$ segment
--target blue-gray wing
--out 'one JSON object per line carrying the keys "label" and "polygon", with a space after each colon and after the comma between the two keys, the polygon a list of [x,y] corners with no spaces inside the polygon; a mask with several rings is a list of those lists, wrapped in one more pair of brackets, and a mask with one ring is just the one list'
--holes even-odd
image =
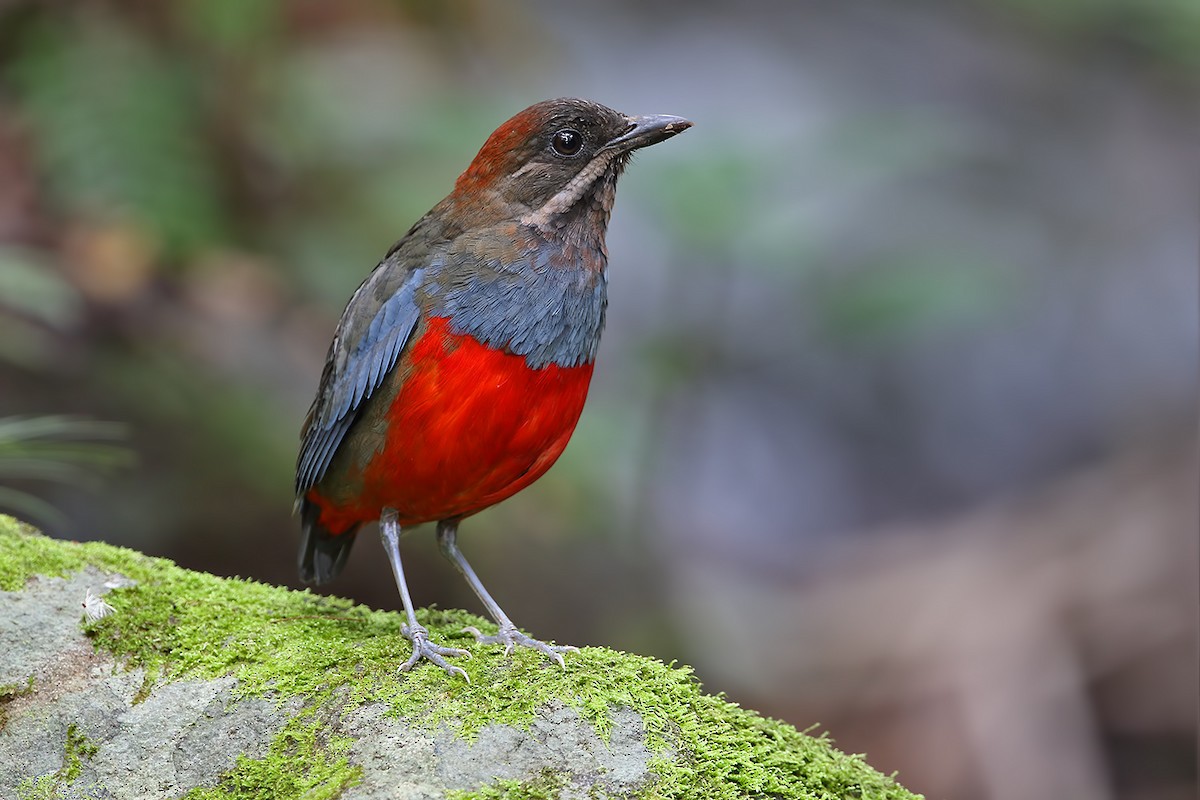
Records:
{"label": "blue-gray wing", "polygon": [[404,269],[388,259],[381,263],[353,295],[335,331],[316,396],[301,433],[302,444],[297,464],[296,493],[299,498],[321,480],[340,444],[356,418],[361,405],[379,386],[395,364],[418,322],[420,310],[416,294],[424,269]]}

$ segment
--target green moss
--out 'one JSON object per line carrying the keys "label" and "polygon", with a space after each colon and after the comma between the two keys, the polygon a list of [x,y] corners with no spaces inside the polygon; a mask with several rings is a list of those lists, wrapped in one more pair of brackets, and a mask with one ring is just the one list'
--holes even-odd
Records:
{"label": "green moss", "polygon": [[[10,517],[0,515],[0,536],[3,542],[0,561],[0,591],[15,591],[20,589],[28,578],[36,574],[55,576],[64,576],[70,572],[81,569],[89,563],[88,553],[72,548],[61,542],[42,536],[33,528]],[[139,555],[132,551],[108,548],[110,556],[120,553],[132,558]]]}
{"label": "green moss", "polygon": [[[474,657],[460,662],[472,680],[469,685],[428,664],[402,675],[395,670],[409,655],[409,643],[398,634],[402,619],[398,613],[376,611],[339,599],[187,571],[169,562],[98,543],[82,544],[50,540],[0,516],[0,588],[19,588],[33,573],[61,575],[89,564],[134,578],[136,585],[111,591],[105,597],[117,613],[84,626],[96,645],[147,671],[146,694],[156,680],[235,676],[238,695],[304,699],[306,708],[335,713],[369,703],[381,703],[413,725],[446,726],[467,738],[491,723],[527,729],[542,709],[555,702],[573,707],[603,735],[608,734],[611,708],[626,706],[642,716],[658,779],[644,793],[654,798],[775,796],[785,798],[910,798],[915,796],[869,767],[859,756],[844,755],[822,740],[704,693],[688,669],[601,648],[585,648],[568,658],[566,670],[525,649],[505,658],[501,648],[479,645],[459,633],[466,624],[488,629],[485,621],[461,611],[421,610],[417,614],[434,638],[468,648]],[[213,792],[188,797],[335,797],[315,787],[345,787],[357,775],[345,756],[346,741],[330,741],[317,722],[303,714],[284,727],[264,759],[242,759]],[[498,783],[462,797],[514,797],[517,784]]]}
{"label": "green moss", "polygon": [[62,795],[58,792],[62,782],[54,775],[31,779],[27,778],[20,782],[17,788],[19,800],[54,800]]}
{"label": "green moss", "polygon": [[35,689],[35,677],[31,674],[23,685],[14,683],[0,685],[0,732],[6,726],[8,719],[7,704],[20,697],[28,695]]}
{"label": "green moss", "polygon": [[553,770],[546,769],[537,777],[529,781],[501,780],[476,790],[450,792],[447,796],[448,800],[558,800],[566,783],[565,779],[560,775],[556,775]]}
{"label": "green moss", "polygon": [[91,760],[99,752],[99,747],[79,731],[76,725],[72,723],[68,727],[66,742],[64,748],[64,771],[63,778],[68,783],[75,781],[80,775],[83,759]]}
{"label": "green moss", "polygon": [[18,793],[22,800],[51,800],[69,795],[67,790],[81,775],[84,759],[91,760],[99,752],[99,747],[80,732],[75,724],[69,724],[64,747],[63,765],[53,774],[23,780],[17,787]]}
{"label": "green moss", "polygon": [[133,550],[99,543],[83,544],[52,539],[42,535],[34,528],[11,517],[0,514],[0,591],[17,591],[34,575],[62,577],[91,565],[103,570],[119,573],[135,579],[152,577],[162,567],[174,567],[173,563],[163,559],[152,558]]}
{"label": "green moss", "polygon": [[361,768],[350,764],[346,755],[352,742],[346,737],[324,737],[320,723],[310,710],[292,719],[272,742],[269,755],[261,760],[239,757],[236,767],[223,776],[215,788],[194,788],[180,800],[220,800],[230,798],[260,798],[267,800],[334,800],[346,789],[356,784],[361,776]]}

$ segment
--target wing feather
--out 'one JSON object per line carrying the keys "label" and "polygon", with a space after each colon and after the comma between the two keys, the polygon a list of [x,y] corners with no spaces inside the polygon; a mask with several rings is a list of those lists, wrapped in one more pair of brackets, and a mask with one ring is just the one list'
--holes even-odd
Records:
{"label": "wing feather", "polygon": [[301,449],[297,464],[296,491],[299,498],[322,479],[339,446],[355,420],[363,402],[378,388],[396,363],[418,322],[420,310],[416,294],[424,269],[404,269],[390,258],[379,265],[352,297],[337,327],[326,361],[318,391],[303,428]]}

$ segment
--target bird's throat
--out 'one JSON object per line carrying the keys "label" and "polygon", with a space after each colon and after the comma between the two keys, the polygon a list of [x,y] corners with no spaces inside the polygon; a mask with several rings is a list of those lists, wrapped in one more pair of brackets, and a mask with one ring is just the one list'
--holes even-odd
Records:
{"label": "bird's throat", "polygon": [[568,218],[598,210],[603,214],[598,226],[602,232],[607,223],[615,196],[616,181],[629,159],[629,154],[615,151],[605,151],[598,154],[569,182],[540,208],[529,212],[521,218],[522,224],[547,232],[562,228]]}

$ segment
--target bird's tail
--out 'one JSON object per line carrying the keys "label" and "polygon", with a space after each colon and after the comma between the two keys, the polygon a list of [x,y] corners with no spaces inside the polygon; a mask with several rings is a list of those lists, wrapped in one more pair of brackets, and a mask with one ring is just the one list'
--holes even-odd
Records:
{"label": "bird's tail", "polygon": [[319,523],[320,507],[302,498],[299,504],[303,537],[299,553],[299,569],[301,580],[306,583],[321,585],[331,581],[342,569],[352,546],[359,526],[354,526],[341,533],[335,534]]}

